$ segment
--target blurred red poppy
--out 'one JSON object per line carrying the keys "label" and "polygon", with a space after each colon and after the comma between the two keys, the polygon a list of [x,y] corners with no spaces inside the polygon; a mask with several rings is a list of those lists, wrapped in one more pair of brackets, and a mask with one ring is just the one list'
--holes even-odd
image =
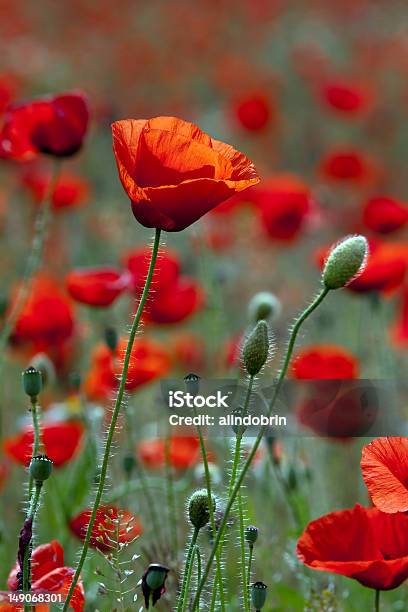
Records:
{"label": "blurred red poppy", "polygon": [[[52,208],[56,211],[60,211],[80,206],[89,198],[90,192],[90,187],[88,181],[81,176],[63,171],[57,178],[54,190],[52,196]],[[23,173],[22,178],[22,182],[29,191],[35,203],[40,204],[43,202],[48,192],[51,175],[49,172],[37,167],[32,167]]]}
{"label": "blurred red poppy", "polygon": [[402,513],[392,514],[381,513],[377,508],[364,508],[357,504],[354,508],[330,513],[311,522],[300,537],[297,544],[297,553],[300,560],[313,569],[339,574],[355,579],[363,585],[373,589],[386,590],[397,588],[408,578],[408,516]]}
{"label": "blurred red poppy", "polygon": [[0,74],[0,116],[4,112],[15,96],[17,88],[17,79],[13,75],[9,74]]}
{"label": "blurred red poppy", "polygon": [[[128,340],[121,338],[118,343],[117,349],[114,353],[104,344],[98,345],[92,355],[92,364],[85,381],[85,390],[89,399],[96,401],[102,401],[111,399],[113,391],[117,389],[119,376]],[[134,391],[143,385],[153,381],[165,375],[170,367],[170,358],[167,351],[157,342],[144,338],[138,338],[133,347],[130,360],[126,384],[127,391]]]}
{"label": "blurred red poppy", "polygon": [[[42,440],[45,454],[53,461],[54,467],[58,467],[62,466],[73,458],[79,451],[83,434],[83,425],[78,422],[69,421],[65,422],[45,422],[41,427]],[[12,437],[6,438],[3,443],[4,451],[11,459],[27,467],[32,456],[33,437],[34,439],[32,427],[28,427]]]}
{"label": "blurred red poppy", "polygon": [[389,234],[405,226],[408,221],[408,206],[403,202],[391,197],[384,196],[369,199],[366,203],[363,210],[363,222],[368,228],[380,234]]}
{"label": "blurred red poppy", "polygon": [[[74,329],[74,315],[71,301],[55,280],[45,275],[38,275],[32,282],[28,298],[16,322],[12,336],[12,341],[18,345],[30,343],[37,352],[46,351],[49,347],[53,348],[57,344],[61,344],[72,336]],[[13,310],[17,294],[16,290],[12,295],[9,312]]]}
{"label": "blurred red poppy", "polygon": [[[118,545],[133,541],[142,531],[141,525],[139,521],[130,511],[121,509],[110,505],[103,505],[98,508],[90,539],[90,545],[104,552],[108,552]],[[91,513],[91,509],[86,509],[70,520],[69,526],[71,530],[79,539],[84,540]]]}
{"label": "blurred red poppy", "polygon": [[[161,249],[159,255],[153,276],[152,285],[153,293],[160,293],[165,290],[173,287],[179,275],[180,269],[180,263],[177,254],[168,249]],[[137,295],[141,295],[144,287],[150,261],[150,250],[144,247],[135,249],[125,254],[122,260],[124,265],[129,271],[131,275],[133,287]]]}
{"label": "blurred red poppy", "polygon": [[360,151],[348,147],[343,149],[336,149],[327,153],[321,163],[321,168],[322,172],[327,179],[338,181],[365,182],[372,174],[373,166]]}
{"label": "blurred red poppy", "polygon": [[[169,441],[169,462],[172,467],[177,470],[184,470],[190,468],[197,463],[200,455],[200,449],[198,437],[192,436],[182,436],[172,435]],[[138,449],[138,455],[143,464],[150,468],[160,468],[165,465],[166,455],[166,443],[164,439],[160,438],[152,438],[140,442]]]}
{"label": "blurred red poppy", "polygon": [[180,231],[193,223],[213,208],[233,195],[259,182],[259,176],[250,160],[227,144],[213,139],[193,124],[173,117],[158,117],[148,120],[125,120],[115,122],[112,126],[114,152],[122,184],[131,201],[133,213],[137,220],[146,227],[154,227],[169,231]]}
{"label": "blurred red poppy", "polygon": [[89,115],[87,99],[82,92],[74,92],[40,98],[24,103],[12,105],[6,110],[2,129],[0,133],[0,157],[22,161],[31,159],[40,153],[48,154],[57,157],[66,157],[75,154],[81,147],[87,130]]}
{"label": "blurred red poppy", "polygon": [[270,238],[285,242],[291,241],[297,238],[303,227],[307,215],[310,211],[311,205],[310,190],[304,182],[294,175],[284,174],[274,176],[262,183],[261,187],[251,190],[250,194],[260,209],[262,224]]}
{"label": "blurred red poppy", "polygon": [[237,120],[242,127],[247,130],[253,132],[261,131],[267,127],[273,117],[274,111],[270,100],[265,94],[255,93],[246,96],[236,101],[234,111]]}
{"label": "blurred red poppy", "polygon": [[[366,266],[361,274],[347,285],[347,289],[357,293],[364,293],[374,291],[388,293],[400,287],[404,281],[408,264],[408,252],[407,245],[403,243],[399,244],[395,243],[382,243],[378,241],[369,241],[369,254],[367,260]],[[317,250],[317,261],[322,269],[329,250],[327,247]]]}
{"label": "blurred red poppy", "polygon": [[205,359],[206,353],[204,339],[194,334],[186,332],[187,333],[180,333],[173,337],[171,341],[171,352],[174,357],[175,367],[182,372],[190,371],[193,372],[200,372],[205,366]]}
{"label": "blurred red poppy", "polygon": [[400,437],[383,437],[374,440],[369,444],[363,447],[361,465],[362,475],[374,505],[384,513],[408,512],[408,438]]}
{"label": "blurred red poppy", "polygon": [[291,372],[292,376],[297,379],[312,379],[319,380],[326,379],[330,380],[339,379],[353,379],[358,377],[359,371],[359,363],[356,357],[352,353],[341,346],[333,344],[319,344],[305,347],[296,353],[292,359]]}
{"label": "blurred red poppy", "polygon": [[[66,596],[70,587],[75,571],[73,568],[64,566],[64,552],[62,547],[55,539],[49,543],[41,545],[34,549],[31,556],[31,570],[32,574],[31,587],[31,592],[44,591],[60,594]],[[82,612],[85,604],[84,588],[80,579],[74,589],[70,604],[75,612]],[[17,562],[8,578],[7,585],[10,591],[17,591],[19,588],[19,582],[17,574],[21,570]],[[36,610],[40,609],[36,606]]]}
{"label": "blurred red poppy", "polygon": [[100,267],[76,269],[67,274],[65,281],[68,293],[75,300],[83,304],[98,307],[106,307],[111,305],[129,286],[130,280],[130,276],[127,272],[120,269],[106,266],[98,266]]}
{"label": "blurred red poppy", "polygon": [[204,304],[204,295],[202,289],[195,281],[185,277],[181,277],[172,288],[167,291],[156,295],[153,293],[153,298],[147,305],[144,315],[144,320],[159,324],[172,324],[181,322],[196,312]]}
{"label": "blurred red poppy", "polygon": [[345,114],[357,115],[366,110],[368,105],[370,96],[367,90],[360,84],[355,82],[339,79],[325,82],[321,90],[322,99],[326,105]]}

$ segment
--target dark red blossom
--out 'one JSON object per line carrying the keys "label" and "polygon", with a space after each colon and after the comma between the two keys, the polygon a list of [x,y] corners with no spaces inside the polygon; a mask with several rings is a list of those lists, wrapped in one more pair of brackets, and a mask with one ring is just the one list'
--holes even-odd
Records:
{"label": "dark red blossom", "polygon": [[[198,437],[189,435],[173,435],[168,441],[169,462],[172,467],[177,470],[184,470],[190,468],[198,461],[200,450]],[[138,447],[138,455],[143,464],[151,468],[160,468],[165,465],[166,457],[166,441],[162,438],[154,438],[143,440]]]}
{"label": "dark red blossom", "polygon": [[[58,211],[79,207],[88,200],[90,193],[90,186],[88,182],[85,178],[71,172],[62,171],[57,177],[54,189],[52,195],[52,206],[53,210]],[[51,179],[51,174],[44,169],[34,166],[22,173],[22,183],[27,188],[36,204],[43,203],[48,192],[49,186]]]}
{"label": "dark red blossom", "polygon": [[[137,518],[130,511],[117,508],[114,506],[105,506],[103,505],[98,508],[94,524],[92,529],[90,541],[91,546],[105,552],[112,550],[116,545],[131,542],[142,532],[141,525]],[[86,509],[71,519],[69,524],[71,531],[82,541],[85,537],[91,514],[91,509]]]}
{"label": "dark red blossom", "polygon": [[[172,289],[178,278],[180,271],[180,264],[179,259],[176,253],[166,248],[167,249],[161,249],[157,261],[153,275],[152,284],[153,292],[160,293],[163,291]],[[136,294],[140,296],[143,290],[149,266],[151,252],[148,248],[143,247],[132,250],[126,253],[122,259],[124,265],[129,271],[131,275],[132,286]]]}
{"label": "dark red blossom", "polygon": [[40,153],[51,155],[55,157],[66,157],[75,154],[81,147],[87,130],[89,115],[87,99],[82,92],[73,92],[54,96],[39,98],[24,103],[12,105],[6,110],[2,129],[0,133],[0,156],[20,161],[31,159]]}
{"label": "dark red blossom", "polygon": [[321,168],[322,172],[327,179],[335,181],[348,181],[357,183],[366,182],[372,176],[373,168],[372,164],[365,155],[356,149],[348,148],[336,149],[327,153],[321,163]]}
{"label": "dark red blossom", "polygon": [[408,208],[407,204],[397,199],[386,196],[370,198],[366,203],[363,210],[363,221],[367,228],[380,234],[389,234],[405,226],[408,221]]}
{"label": "dark red blossom", "polygon": [[321,89],[321,95],[322,99],[327,106],[340,112],[345,114],[352,115],[360,114],[366,110],[370,100],[370,95],[367,89],[359,83],[342,79],[333,80],[325,82]]}
{"label": "dark red blossom", "polygon": [[331,380],[338,379],[352,379],[358,377],[359,369],[359,363],[357,358],[349,351],[341,346],[333,344],[319,344],[308,346],[303,348],[295,354],[292,360],[291,373],[294,378],[301,379],[327,379]]}
{"label": "dark red blossom", "polygon": [[297,553],[300,560],[313,569],[334,573],[349,577],[372,589],[389,590],[399,587],[408,577],[408,516],[402,513],[386,514],[375,508],[364,508],[357,504],[354,508],[330,513],[311,522],[298,540]]}
{"label": "dark red blossom", "polygon": [[204,295],[200,286],[193,280],[186,277],[180,277],[171,290],[158,294],[151,301],[148,305],[144,316],[145,320],[158,324],[172,324],[181,322],[196,312],[204,304]]}
{"label": "dark red blossom", "polygon": [[[79,450],[83,432],[83,426],[79,422],[70,421],[66,422],[54,422],[44,423],[41,427],[42,440],[45,454],[52,460],[55,467],[61,466],[72,459]],[[34,437],[32,426],[13,436],[5,439],[3,443],[4,451],[10,458],[24,466],[28,466],[31,458]]]}
{"label": "dark red blossom", "polygon": [[267,127],[271,120],[274,114],[274,110],[271,101],[266,95],[259,93],[253,93],[245,96],[236,101],[234,110],[236,118],[240,125],[245,129],[252,132],[256,132],[261,131]]}
{"label": "dark red blossom", "polygon": [[[55,539],[49,543],[41,545],[34,549],[31,556],[31,590],[33,594],[37,591],[47,591],[53,593],[58,593],[65,597],[70,587],[75,571],[73,568],[64,566],[64,552],[62,547]],[[82,612],[85,604],[84,590],[80,579],[74,589],[70,604],[75,612]],[[9,591],[17,591],[19,588],[19,578],[18,576],[20,569],[18,562],[10,573],[8,579],[7,584]]]}
{"label": "dark red blossom", "polygon": [[106,266],[98,266],[100,267],[76,269],[70,272],[67,276],[65,281],[68,292],[74,300],[87,305],[98,307],[106,307],[111,305],[129,286],[130,280],[130,276],[127,272],[117,268]]}

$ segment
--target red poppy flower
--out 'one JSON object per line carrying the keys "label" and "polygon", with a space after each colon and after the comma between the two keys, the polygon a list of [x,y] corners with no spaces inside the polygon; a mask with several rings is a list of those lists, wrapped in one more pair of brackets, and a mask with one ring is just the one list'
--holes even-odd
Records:
{"label": "red poppy flower", "polygon": [[[53,461],[54,467],[60,467],[73,458],[79,450],[83,434],[83,426],[78,422],[68,421],[70,422],[54,422],[44,423],[41,427],[42,438],[45,454]],[[10,458],[24,466],[28,466],[32,455],[33,437],[33,430],[30,426],[17,434],[4,440],[4,451]]]}
{"label": "red poppy flower", "polygon": [[311,522],[298,540],[297,549],[298,558],[305,564],[313,569],[335,573],[355,579],[363,585],[373,589],[386,590],[397,588],[408,578],[408,516],[402,513],[392,514],[381,513],[377,508],[364,508],[357,504],[354,508],[330,513]]}
{"label": "red poppy flower", "polygon": [[[66,596],[71,585],[75,570],[64,565],[64,552],[62,547],[55,539],[49,543],[41,545],[33,550],[31,558],[31,572],[32,580],[31,589],[34,594],[37,591],[47,591],[53,593],[58,593]],[[75,612],[82,612],[85,604],[84,589],[80,579],[74,589],[70,604]],[[7,585],[10,591],[17,591],[19,587],[19,583],[17,575],[20,569],[17,562],[8,579]]]}
{"label": "red poppy flower", "polygon": [[[54,211],[59,211],[80,206],[89,198],[90,190],[90,186],[86,179],[75,174],[66,172],[61,172],[57,178],[54,190],[52,196],[52,207]],[[49,183],[51,179],[51,174],[39,168],[34,167],[23,173],[22,180],[25,187],[27,187],[35,203],[39,204],[43,203],[49,188]]]}
{"label": "red poppy flower", "polygon": [[111,305],[123,292],[129,285],[130,278],[128,273],[116,268],[100,266],[101,267],[79,269],[71,271],[66,278],[66,284],[67,290],[73,299],[83,304],[98,307],[106,307]]}
{"label": "red poppy flower", "polygon": [[310,211],[311,205],[311,200],[310,191],[303,181],[299,180],[296,176],[288,175],[278,175],[263,183],[262,187],[252,190],[251,194],[260,208],[261,217],[262,223],[267,233],[271,238],[282,241],[291,241],[297,238],[302,229],[307,215]]}
{"label": "red poppy flower", "polygon": [[[42,275],[34,279],[31,286],[30,293],[22,311],[19,316],[14,328],[12,339],[16,344],[24,344],[31,343],[37,351],[45,350],[49,347],[62,343],[72,336],[74,329],[73,307],[70,300],[56,281],[49,277]],[[16,291],[12,297],[9,312],[13,310]]]}
{"label": "red poppy flower", "polygon": [[363,223],[370,229],[381,234],[389,234],[405,226],[408,221],[408,206],[404,203],[393,198],[384,196],[372,198],[365,204],[363,212]]}
{"label": "red poppy flower", "polygon": [[[200,452],[199,439],[194,436],[171,436],[169,443],[169,462],[172,467],[177,470],[186,470],[196,464],[199,458]],[[138,447],[138,455],[143,464],[150,468],[160,468],[165,465],[166,453],[166,443],[164,439],[158,438],[143,440]]]}
{"label": "red poppy flower", "polygon": [[87,100],[83,93],[76,92],[40,98],[24,103],[10,106],[5,113],[3,125],[0,135],[0,156],[21,161],[30,159],[41,153],[47,154],[57,157],[64,157],[74,155],[81,147],[87,130],[89,114]]}
{"label": "red poppy flower", "polygon": [[408,438],[398,437],[382,437],[374,440],[363,448],[362,452],[361,469],[364,480],[372,500],[376,507],[384,513],[408,512]]}
{"label": "red poppy flower", "polygon": [[[122,544],[133,541],[142,531],[141,525],[137,518],[129,511],[120,509],[114,506],[107,506],[105,505],[98,508],[90,539],[90,545],[104,552],[108,552],[114,547],[116,543]],[[69,525],[71,530],[79,539],[84,540],[89,521],[92,510],[88,509],[81,512],[70,521]]]}
{"label": "red poppy flower", "polygon": [[364,182],[369,178],[372,173],[372,164],[365,158],[363,154],[356,150],[350,149],[338,149],[330,152],[323,158],[321,165],[322,171],[326,178],[331,180],[340,181]]}
{"label": "red poppy flower", "polygon": [[401,300],[400,311],[396,320],[391,329],[391,339],[394,345],[398,348],[403,348],[407,346],[408,340],[408,288],[406,285],[401,292]]}
{"label": "red poppy flower", "polygon": [[[153,275],[152,286],[154,293],[160,293],[165,290],[172,289],[178,278],[180,271],[180,264],[177,254],[167,249],[161,249]],[[137,295],[141,295],[143,290],[149,266],[151,251],[147,248],[138,248],[127,253],[123,258],[123,264],[129,271],[131,275],[133,287]]]}
{"label": "red poppy flower", "polygon": [[330,107],[345,114],[351,114],[355,115],[360,113],[366,109],[369,101],[369,93],[360,84],[349,82],[342,80],[333,80],[324,84],[321,93],[323,101]]}
{"label": "red poppy flower", "polygon": [[[85,388],[88,398],[95,401],[103,401],[111,398],[112,392],[116,390],[118,385],[118,377],[121,372],[121,367],[127,344],[127,339],[120,339],[115,354],[104,344],[98,345],[92,356],[92,365],[85,382]],[[127,391],[134,391],[143,385],[156,380],[167,373],[170,367],[170,359],[168,353],[159,343],[145,338],[138,338],[133,347],[127,376],[126,387]]]}
{"label": "red poppy flower", "polygon": [[171,340],[171,352],[174,357],[175,364],[179,371],[184,372],[188,371],[195,372],[199,372],[205,367],[205,357],[206,353],[204,339],[191,333],[179,333]]}
{"label": "red poppy flower", "polygon": [[213,139],[191,123],[172,117],[158,117],[150,120],[126,120],[115,122],[112,126],[114,152],[122,184],[131,201],[133,213],[137,220],[146,227],[154,227],[169,231],[180,231],[196,221],[213,208],[236,193],[260,181],[253,164],[245,156],[226,144]]}
{"label": "red poppy flower", "polygon": [[[372,291],[376,291],[384,293],[388,293],[400,287],[404,280],[408,264],[408,250],[405,244],[389,243],[391,244],[370,241],[369,247],[369,253],[366,265],[362,273],[347,285],[347,289],[357,293],[364,293]],[[322,269],[329,250],[325,247],[317,251],[317,261]]]}
{"label": "red poppy flower", "polygon": [[269,124],[274,113],[271,103],[267,96],[260,94],[252,94],[237,101],[235,107],[235,114],[238,121],[243,128],[252,132],[262,131]]}
{"label": "red poppy flower", "polygon": [[196,282],[185,277],[181,277],[172,288],[167,291],[157,294],[153,294],[153,298],[148,304],[144,316],[144,320],[159,324],[172,324],[181,322],[196,312],[203,305],[204,299],[203,291]]}
{"label": "red poppy flower", "polygon": [[327,379],[353,379],[358,377],[359,369],[359,364],[357,358],[350,352],[341,346],[333,344],[310,345],[297,352],[293,358],[291,368],[291,373],[294,378],[299,379],[314,379],[318,380]]}

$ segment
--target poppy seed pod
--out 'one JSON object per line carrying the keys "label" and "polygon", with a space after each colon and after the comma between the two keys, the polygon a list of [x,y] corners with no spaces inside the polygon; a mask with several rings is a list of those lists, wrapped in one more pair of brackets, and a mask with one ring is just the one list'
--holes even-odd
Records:
{"label": "poppy seed pod", "polygon": [[257,540],[258,539],[259,531],[257,527],[251,525],[246,527],[245,532],[245,539],[249,546],[253,546]]}
{"label": "poppy seed pod", "polygon": [[257,611],[261,610],[265,604],[267,593],[267,585],[259,581],[252,584],[251,589],[251,594],[252,604]]}
{"label": "poppy seed pod", "polygon": [[[208,499],[208,494],[206,489],[201,489],[194,492],[190,497],[188,503],[188,512],[190,521],[194,527],[198,530],[205,526],[209,522],[210,514]],[[212,510],[215,511],[216,505],[215,497],[212,494]]]}
{"label": "poppy seed pod", "polygon": [[42,387],[42,379],[40,371],[33,367],[34,366],[29,366],[22,374],[24,392],[31,398],[35,398],[40,394]]}
{"label": "poppy seed pod", "polygon": [[253,296],[248,305],[248,314],[250,322],[255,324],[261,320],[273,320],[279,317],[281,310],[281,304],[278,298],[270,292],[263,291],[258,293]]}
{"label": "poppy seed pod", "polygon": [[368,251],[368,244],[366,238],[360,235],[347,237],[337,244],[331,251],[325,263],[323,270],[322,279],[324,284],[327,289],[332,290],[341,288],[348,284],[357,275],[364,269]]}
{"label": "poppy seed pod", "polygon": [[269,345],[268,324],[263,320],[257,322],[257,324],[251,333],[249,334],[244,343],[242,354],[245,368],[249,375],[253,376],[259,373],[267,360],[269,352]]}
{"label": "poppy seed pod", "polygon": [[192,394],[195,395],[198,393],[199,389],[200,381],[200,377],[194,373],[190,373],[184,377],[184,380],[187,391]]}
{"label": "poppy seed pod", "polygon": [[149,608],[150,600],[151,598],[153,607],[165,592],[165,584],[167,576],[169,572],[169,568],[163,565],[155,563],[151,563],[144,573],[142,579],[142,590],[147,610]]}
{"label": "poppy seed pod", "polygon": [[42,455],[38,455],[32,458],[29,467],[30,476],[37,482],[42,482],[48,479],[52,473],[53,461],[43,454]]}

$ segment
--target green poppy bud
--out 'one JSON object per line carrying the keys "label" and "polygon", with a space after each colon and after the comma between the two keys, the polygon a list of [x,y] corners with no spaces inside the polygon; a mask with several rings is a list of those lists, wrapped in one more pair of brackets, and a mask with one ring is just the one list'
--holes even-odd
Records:
{"label": "green poppy bud", "polygon": [[278,298],[270,292],[262,291],[253,296],[248,305],[248,315],[251,323],[255,324],[260,320],[273,320],[279,317],[281,310],[281,304]]}
{"label": "green poppy bud", "polygon": [[360,235],[356,235],[344,239],[333,248],[328,256],[323,269],[322,279],[324,284],[327,289],[333,290],[341,288],[348,284],[353,278],[361,272],[364,268],[368,252],[368,244],[366,238]]}
{"label": "green poppy bud", "polygon": [[251,589],[251,594],[252,604],[257,611],[261,610],[265,604],[267,593],[267,585],[259,581],[252,584]]}
{"label": "green poppy bud", "polygon": [[145,580],[147,585],[151,590],[155,590],[163,586],[170,568],[159,564],[154,563],[149,565]]}
{"label": "green poppy bud", "polygon": [[[200,529],[206,525],[209,521],[210,516],[210,512],[208,500],[208,494],[206,489],[202,489],[194,492],[190,497],[188,503],[188,513],[190,521],[196,529]],[[212,494],[212,510],[215,511],[216,505],[215,497]]]}
{"label": "green poppy bud", "polygon": [[42,482],[48,479],[52,473],[53,461],[43,454],[42,455],[38,455],[32,458],[29,467],[30,476],[37,482]]}
{"label": "green poppy bud", "polygon": [[26,394],[31,398],[36,398],[41,391],[42,387],[42,379],[40,371],[33,367],[34,366],[30,366],[22,372],[23,383],[23,387]]}
{"label": "green poppy bud", "polygon": [[249,334],[244,343],[243,350],[243,359],[245,368],[249,375],[253,376],[259,373],[267,360],[269,352],[269,342],[268,325],[264,320],[260,320],[250,334]]}
{"label": "green poppy bud", "polygon": [[257,527],[255,526],[250,525],[245,528],[245,539],[249,546],[253,546],[257,540],[258,539],[259,531]]}

